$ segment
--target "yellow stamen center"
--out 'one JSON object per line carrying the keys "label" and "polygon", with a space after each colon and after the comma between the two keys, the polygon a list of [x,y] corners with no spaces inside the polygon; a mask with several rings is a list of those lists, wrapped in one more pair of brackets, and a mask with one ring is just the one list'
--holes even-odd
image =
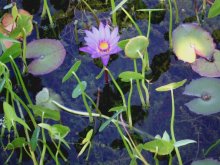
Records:
{"label": "yellow stamen center", "polygon": [[109,50],[109,46],[108,42],[104,41],[103,41],[99,43],[99,47],[100,51],[108,51]]}

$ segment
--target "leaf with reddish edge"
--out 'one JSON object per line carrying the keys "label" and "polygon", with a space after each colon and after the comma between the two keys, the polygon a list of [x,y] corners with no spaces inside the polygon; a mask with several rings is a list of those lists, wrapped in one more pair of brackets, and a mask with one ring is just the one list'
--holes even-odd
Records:
{"label": "leaf with reddish edge", "polygon": [[64,47],[59,40],[51,39],[39,39],[41,40],[37,40],[30,42],[27,46],[27,51],[26,58],[33,59],[34,59],[28,66],[28,72],[34,75],[42,75],[47,74],[53,71],[59,67],[63,62],[66,55],[66,51]]}
{"label": "leaf with reddish edge", "polygon": [[177,27],[173,32],[173,49],[178,59],[182,60],[186,62],[193,63],[196,59],[196,55],[201,56],[205,58],[209,58],[212,55],[215,48],[215,45],[212,38],[208,32],[207,32],[198,25],[194,23],[190,23],[192,24],[182,24]]}
{"label": "leaf with reddish edge", "polygon": [[192,69],[200,75],[202,76],[209,77],[220,77],[220,52],[219,50],[215,50],[211,61],[205,60],[207,59],[201,58],[197,59],[194,63],[191,64]]}

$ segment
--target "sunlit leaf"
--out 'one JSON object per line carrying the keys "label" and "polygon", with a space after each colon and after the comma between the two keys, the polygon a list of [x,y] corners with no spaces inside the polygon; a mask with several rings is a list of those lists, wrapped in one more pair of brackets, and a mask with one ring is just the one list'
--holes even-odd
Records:
{"label": "sunlit leaf", "polygon": [[0,61],[3,63],[6,63],[10,61],[10,55],[13,59],[17,57],[22,53],[21,44],[17,43],[16,43],[14,44],[9,48],[7,49],[6,50],[0,57]]}
{"label": "sunlit leaf", "polygon": [[10,143],[6,146],[6,149],[11,150],[15,149],[16,148],[22,148],[22,147],[27,145],[27,143],[24,137],[19,137],[17,138],[16,138]]}
{"label": "sunlit leaf", "polygon": [[185,140],[181,140],[174,143],[175,148],[176,147],[179,147],[184,146],[191,143],[198,143],[194,140],[188,139],[183,139]]}
{"label": "sunlit leaf", "polygon": [[86,136],[81,143],[82,144],[86,144],[84,143],[90,142],[93,134],[93,129],[92,129],[89,131],[88,132],[86,135]]}
{"label": "sunlit leaf", "polygon": [[185,78],[184,80],[177,82],[171,83],[157,88],[156,87],[156,91],[161,92],[163,92],[173,90],[180,87],[184,85],[187,80]]}
{"label": "sunlit leaf", "polygon": [[129,41],[129,39],[125,39],[127,40],[120,40],[122,41],[118,42],[118,46],[122,49],[125,50],[125,47],[126,45]]}
{"label": "sunlit leaf", "polygon": [[119,74],[119,78],[121,78],[121,81],[126,82],[130,82],[130,80],[140,80],[144,78],[140,73],[130,71],[126,71],[124,72],[123,72]]}
{"label": "sunlit leaf", "polygon": [[209,8],[208,18],[212,18],[220,14],[220,0],[215,0],[210,9]]}

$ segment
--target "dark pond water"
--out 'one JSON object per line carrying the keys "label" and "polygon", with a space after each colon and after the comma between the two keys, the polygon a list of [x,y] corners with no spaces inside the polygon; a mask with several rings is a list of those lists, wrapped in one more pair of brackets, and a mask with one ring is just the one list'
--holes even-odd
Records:
{"label": "dark pond water", "polygon": [[[87,81],[88,86],[86,91],[95,101],[100,94],[100,108],[104,114],[112,107],[120,103],[119,95],[111,82],[106,86],[104,82],[104,77],[97,80],[95,78],[101,70],[100,61],[93,61],[89,55],[79,54],[78,48],[82,45],[84,36],[83,29],[92,25],[96,26],[95,20],[89,11],[84,6],[79,4],[77,0],[67,1],[69,0],[49,0],[50,8],[56,22],[56,26],[54,30],[50,29],[48,20],[40,20],[41,9],[42,3],[38,0],[33,1],[25,0],[18,0],[17,4],[19,8],[23,8],[34,14],[34,20],[38,22],[40,35],[41,38],[59,38],[65,46],[67,53],[64,63],[56,70],[50,74],[38,77],[29,76],[25,77],[26,82],[31,90],[33,96],[44,87],[50,88],[60,95],[65,105],[71,108],[85,111],[82,99],[72,99],[71,95],[74,87],[78,82],[73,78],[62,84],[62,78],[76,60],[77,59],[82,60],[82,65],[77,73],[81,80]],[[169,22],[169,11],[157,14],[153,14],[152,21],[152,30],[150,34],[150,44],[148,49],[149,53],[152,72],[151,78],[154,79],[150,85],[150,107],[147,112],[142,110],[137,91],[132,98],[132,110],[135,126],[141,130],[146,132],[154,136],[158,134],[162,135],[165,130],[169,132],[169,128],[171,112],[171,100],[170,93],[159,93],[155,91],[155,88],[168,83],[188,79],[187,84],[192,80],[200,77],[197,73],[193,72],[189,64],[177,60],[173,54],[169,52],[168,34]],[[115,127],[111,125],[102,132],[98,133],[98,129],[104,120],[96,119],[94,124],[90,126],[87,118],[72,115],[62,111],[61,116],[61,123],[68,126],[72,129],[67,138],[72,150],[63,149],[69,159],[68,164],[121,164],[129,165],[130,159],[117,131]],[[194,139],[198,143],[188,145],[180,148],[180,152],[182,156],[184,164],[188,165],[194,160],[203,159],[205,150],[220,137],[220,118],[219,114],[207,116],[197,115],[189,111],[184,104],[190,100],[190,97],[182,95],[184,87],[178,89],[174,91],[175,97],[176,111],[175,130],[176,140],[187,139]],[[124,7],[132,14],[144,33],[147,33],[147,19],[148,15],[135,12],[137,8],[159,8],[158,0],[132,0]],[[133,62],[125,57],[122,51],[117,55],[113,56],[108,67],[116,77],[121,72],[127,70],[133,70]],[[179,8],[180,22],[191,22],[196,21],[194,9],[195,5],[193,1],[185,0],[177,0]],[[94,128],[96,133],[93,139],[93,146],[89,158],[89,162],[85,161],[86,154],[78,158],[77,155],[80,150],[80,143],[90,128]],[[202,26],[213,35],[218,49],[220,49],[220,16],[213,19],[205,19]],[[96,9],[98,18],[105,22],[110,20],[109,11],[110,4],[106,5],[104,0],[91,0],[89,3],[93,9]],[[119,12],[120,28],[121,39],[131,38],[139,34],[132,25],[129,20],[124,19],[125,16]],[[207,157],[212,158],[219,159],[220,146],[213,150]],[[143,142],[149,140],[145,137],[134,133],[133,136],[137,142]],[[144,155],[151,164],[154,164],[153,155],[146,152]],[[7,154],[3,152],[0,159],[0,162],[4,162],[7,158]],[[121,83],[124,91],[128,93],[129,85]],[[36,31],[27,39],[30,41],[36,38]],[[1,0],[0,5],[1,10],[7,1]],[[160,164],[167,164],[167,160],[162,158]],[[30,160],[26,159],[23,164],[31,164]],[[46,164],[54,164],[53,160],[48,160]],[[15,154],[13,161],[9,164],[13,164],[17,159]],[[201,7],[201,2],[197,2],[197,8]],[[76,41],[76,29],[78,34],[78,41]],[[177,164],[176,157],[173,163]],[[133,6],[135,10],[131,10]]]}

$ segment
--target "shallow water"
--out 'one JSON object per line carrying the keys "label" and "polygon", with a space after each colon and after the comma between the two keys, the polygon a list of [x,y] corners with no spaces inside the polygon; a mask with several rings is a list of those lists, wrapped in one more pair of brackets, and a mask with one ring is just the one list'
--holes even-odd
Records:
{"label": "shallow water", "polygon": [[[118,94],[110,81],[109,86],[104,84],[104,77],[97,80],[95,78],[101,70],[99,66],[100,63],[91,59],[89,55],[79,54],[78,49],[82,44],[84,35],[83,30],[86,25],[96,25],[92,16],[88,11],[84,12],[73,6],[73,10],[62,20],[60,15],[56,16],[57,22],[54,34],[48,26],[48,21],[43,21],[40,25],[40,37],[44,37],[61,39],[67,51],[67,56],[62,66],[50,74],[34,78],[28,82],[33,89],[33,98],[37,91],[42,87],[47,87],[52,89],[62,97],[64,104],[68,107],[85,111],[82,99],[72,99],[71,95],[74,87],[77,83],[73,77],[62,85],[62,79],[65,74],[74,63],[77,58],[83,61],[77,73],[81,80],[87,81],[88,85],[86,92],[96,101],[98,89],[101,89],[100,98],[100,109],[106,114],[108,109],[120,103]],[[150,43],[148,50],[150,57],[152,72],[152,77],[154,81],[150,86],[150,107],[147,113],[141,109],[138,93],[134,93],[132,100],[132,109],[134,114],[135,126],[136,127],[154,136],[158,134],[162,135],[165,130],[169,132],[169,127],[171,112],[171,98],[169,92],[163,93],[156,92],[155,88],[168,83],[181,80],[186,79],[188,84],[192,79],[201,78],[198,74],[193,72],[189,64],[177,60],[173,54],[169,52],[169,44],[167,40],[167,34],[169,26],[169,12],[167,11],[164,16],[157,20],[152,26],[152,30],[150,34]],[[102,132],[97,132],[103,120],[96,119],[94,125],[90,125],[87,118],[72,115],[62,111],[61,116],[61,123],[68,126],[72,129],[67,138],[67,140],[71,146],[71,150],[63,148],[69,160],[68,164],[128,164],[130,159],[125,149],[118,133],[115,127],[111,125]],[[176,140],[187,139],[192,139],[198,142],[179,148],[184,164],[190,164],[193,160],[204,159],[203,150],[205,150],[220,137],[220,131],[218,125],[220,125],[220,118],[219,114],[207,116],[196,115],[188,110],[184,103],[188,102],[191,98],[182,94],[184,87],[178,89],[174,91],[176,108],[175,129]],[[113,57],[108,68],[111,70],[115,77],[122,71],[133,69],[133,62],[125,57],[123,52]],[[96,133],[93,139],[93,147],[89,159],[89,163],[85,161],[86,155],[76,158],[80,148],[79,144],[90,128],[94,128]],[[185,0],[176,0],[179,6],[180,22],[184,22],[195,15],[193,2]],[[131,38],[139,34],[127,19],[127,22],[120,24],[121,39]],[[213,19],[205,19],[203,25],[204,28],[211,33],[220,30],[220,25],[219,21],[220,17]],[[36,0],[35,8],[30,8],[25,1],[18,1],[18,6],[22,8],[22,4],[25,9],[34,12],[34,20],[39,21],[40,11]],[[108,5],[102,7],[102,12],[97,11],[98,17],[103,21],[107,21],[110,19]],[[58,4],[51,0],[51,10],[53,14],[57,13],[59,9],[67,9],[65,1],[62,1]],[[137,22],[145,34],[147,31],[147,20],[138,18]],[[220,147],[216,147],[208,156],[208,158],[219,158]],[[157,0],[151,1],[145,0],[142,2],[150,8],[157,6]],[[151,153],[144,152],[144,155],[151,164],[154,164],[153,157]],[[147,141],[148,139],[139,135],[134,135],[137,141]],[[78,43],[75,41],[74,28],[78,29]],[[36,38],[36,31],[27,39],[30,41]],[[129,86],[122,83],[124,92],[128,92]],[[220,49],[219,38],[215,38],[216,43],[216,47]],[[163,157],[160,164],[167,164],[167,160]],[[98,5],[92,3],[94,9],[101,9]],[[23,164],[29,164],[30,160],[25,160]],[[48,160],[47,164],[53,164],[53,161]],[[1,160],[6,158],[3,152]],[[177,164],[175,156],[173,164]],[[73,23],[78,20],[77,26]],[[5,5],[3,0],[0,5]],[[14,155],[13,160],[18,159]],[[123,18],[122,14],[118,17]]]}

